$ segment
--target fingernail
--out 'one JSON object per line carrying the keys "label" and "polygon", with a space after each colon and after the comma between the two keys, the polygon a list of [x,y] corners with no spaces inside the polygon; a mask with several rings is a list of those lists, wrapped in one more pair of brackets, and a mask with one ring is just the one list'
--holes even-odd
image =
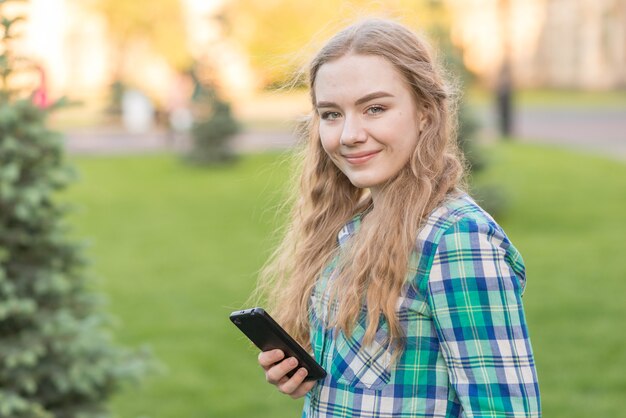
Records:
{"label": "fingernail", "polygon": [[289,364],[293,366],[296,366],[298,363],[297,359],[293,357],[289,359]]}
{"label": "fingernail", "polygon": [[298,371],[298,373],[302,376],[304,376],[308,374],[307,370],[304,368],[300,368]]}

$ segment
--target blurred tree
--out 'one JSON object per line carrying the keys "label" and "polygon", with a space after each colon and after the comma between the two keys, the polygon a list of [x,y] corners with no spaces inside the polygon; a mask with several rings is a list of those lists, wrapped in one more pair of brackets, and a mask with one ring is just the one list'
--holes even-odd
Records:
{"label": "blurred tree", "polygon": [[298,1],[286,0],[232,0],[226,4],[223,15],[227,35],[247,52],[254,69],[259,76],[263,87],[270,88],[289,85],[298,69],[310,58],[310,54],[319,46],[315,42],[321,43],[348,20],[359,16],[376,15],[381,16],[400,17],[406,21],[417,21],[425,24],[432,20],[431,0],[398,0],[382,2],[373,2],[369,0],[354,0],[339,2],[332,0],[302,0]]}
{"label": "blurred tree", "polygon": [[68,227],[64,220],[67,210],[55,200],[55,193],[65,188],[75,175],[64,162],[61,135],[46,128],[46,117],[60,102],[44,109],[34,103],[32,95],[15,86],[12,80],[24,75],[26,61],[13,55],[14,24],[21,19],[8,17],[4,13],[7,0],[0,1],[0,294],[0,418],[84,418],[107,417],[106,402],[126,379],[139,377],[149,363],[143,354],[114,346],[106,329],[109,319],[100,309],[100,298],[91,291],[81,246],[68,238]]}
{"label": "blurred tree", "polygon": [[440,55],[439,59],[450,74],[448,76],[456,86],[455,87],[460,93],[457,103],[458,128],[457,135],[458,142],[465,156],[471,172],[481,171],[484,167],[485,161],[478,153],[475,145],[477,132],[479,128],[479,123],[471,108],[467,104],[463,94],[467,86],[471,83],[473,76],[464,65],[462,53],[452,42],[449,29],[450,19],[449,11],[442,0],[429,0],[431,20],[427,30],[430,37],[434,42]]}
{"label": "blurred tree", "polygon": [[214,78],[210,76],[211,69],[205,67],[204,72],[210,74],[203,77],[199,66],[195,66],[193,70],[189,71],[194,83],[194,91],[192,97],[192,109],[195,121],[191,129],[192,141],[192,148],[185,159],[194,165],[211,165],[228,163],[234,161],[235,155],[231,145],[231,138],[241,129],[234,117],[229,103],[222,99],[216,90]]}
{"label": "blurred tree", "polygon": [[449,77],[457,84],[457,89],[461,94],[457,101],[457,112],[458,120],[457,141],[465,157],[469,172],[469,179],[472,196],[491,214],[496,217],[500,217],[506,209],[507,199],[504,191],[498,186],[487,185],[477,186],[473,180],[476,174],[485,169],[487,165],[487,161],[482,150],[477,146],[478,134],[480,123],[465,99],[464,95],[466,88],[473,80],[473,76],[464,65],[462,53],[452,42],[450,35],[450,16],[448,7],[443,0],[429,0],[430,17],[429,24],[427,28],[430,38],[434,40],[445,69],[450,73]]}

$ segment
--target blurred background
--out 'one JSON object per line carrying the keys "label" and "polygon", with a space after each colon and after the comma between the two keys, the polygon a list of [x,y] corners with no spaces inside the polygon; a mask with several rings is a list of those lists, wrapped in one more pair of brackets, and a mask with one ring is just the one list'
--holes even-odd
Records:
{"label": "blurred background", "polygon": [[37,64],[26,82],[35,104],[44,110],[63,96],[72,104],[50,112],[47,126],[60,133],[68,159],[81,176],[61,197],[77,208],[69,217],[73,236],[90,240],[91,271],[100,279],[94,289],[109,299],[106,309],[119,320],[113,331],[116,341],[129,346],[149,345],[163,369],[146,377],[141,385],[126,385],[111,401],[114,417],[297,417],[302,404],[274,393],[256,364],[256,352],[228,321],[228,313],[243,306],[254,286],[257,273],[274,245],[285,214],[277,209],[292,176],[287,159],[295,144],[294,123],[311,109],[299,70],[332,33],[359,17],[372,16],[392,17],[429,36],[439,58],[462,91],[460,141],[472,165],[472,192],[497,218],[526,259],[528,282],[524,302],[538,369],[545,417],[626,416],[626,334],[621,331],[626,314],[626,263],[623,251],[626,229],[626,0],[394,0],[390,1],[186,0],[33,0],[8,5],[3,12],[25,14],[16,51]]}

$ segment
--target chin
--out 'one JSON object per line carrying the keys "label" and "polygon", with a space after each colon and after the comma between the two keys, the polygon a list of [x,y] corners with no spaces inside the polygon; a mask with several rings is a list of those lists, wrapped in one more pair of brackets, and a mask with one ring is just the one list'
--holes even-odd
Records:
{"label": "chin", "polygon": [[373,187],[380,183],[367,179],[359,179],[351,178],[349,179],[353,186],[357,187],[358,188],[365,189]]}

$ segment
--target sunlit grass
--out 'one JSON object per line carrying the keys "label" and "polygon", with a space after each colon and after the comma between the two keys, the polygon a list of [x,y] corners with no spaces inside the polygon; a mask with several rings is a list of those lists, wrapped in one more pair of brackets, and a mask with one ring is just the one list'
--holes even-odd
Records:
{"label": "sunlit grass", "polygon": [[257,271],[268,253],[274,217],[272,206],[277,200],[284,173],[276,169],[276,157],[267,155],[245,158],[234,167],[203,170],[182,165],[179,161],[166,156],[118,158],[82,158],[77,161],[84,178],[67,196],[83,209],[73,218],[81,235],[91,237],[95,272],[104,278],[103,289],[111,300],[110,309],[124,324],[116,333],[125,344],[148,344],[168,370],[166,374],[153,377],[141,389],[128,391],[114,402],[120,417],[264,417],[297,414],[298,406],[280,397],[267,387],[255,363],[256,355],[228,320],[228,314],[241,306],[252,288]]}
{"label": "sunlit grass", "polygon": [[626,335],[621,331],[626,313],[624,301],[626,270],[623,247],[626,230],[626,164],[549,148],[513,144],[493,149],[491,169],[482,176],[482,180],[503,185],[509,197],[509,208],[502,223],[510,236],[523,255],[527,265],[528,285],[524,300],[537,362],[545,417],[619,416],[622,412],[621,397],[626,390],[626,379],[620,371],[626,369]]}
{"label": "sunlit grass", "polygon": [[[253,286],[256,274],[270,250],[278,220],[273,212],[289,174],[277,155],[246,156],[232,168],[199,169],[187,167],[170,156],[75,158],[83,179],[64,196],[81,208],[72,218],[76,235],[92,239],[89,255],[95,260],[91,270],[104,279],[100,286],[110,299],[109,309],[123,324],[115,332],[121,342],[128,345],[149,344],[168,372],[149,378],[142,388],[130,388],[115,399],[114,408],[119,417],[250,418],[259,417],[284,418],[298,416],[301,404],[279,395],[266,383],[256,364],[256,353],[227,320],[229,311],[242,307]],[[491,168],[480,176],[482,182],[501,184],[509,199],[509,209],[500,221],[524,256],[528,271],[528,286],[524,301],[537,360],[545,417],[619,416],[623,409],[626,334],[621,331],[626,309],[623,303],[626,271],[622,248],[626,230],[626,164],[557,150],[511,143],[491,149]]]}
{"label": "sunlit grass", "polygon": [[[626,109],[626,90],[615,90],[599,91],[567,89],[516,89],[513,93],[514,100],[516,105],[521,107],[536,108],[546,108],[567,109],[578,108],[601,109]],[[464,98],[471,104],[481,106],[489,105],[490,107],[495,101],[495,93],[483,87],[477,86],[468,88]]]}

